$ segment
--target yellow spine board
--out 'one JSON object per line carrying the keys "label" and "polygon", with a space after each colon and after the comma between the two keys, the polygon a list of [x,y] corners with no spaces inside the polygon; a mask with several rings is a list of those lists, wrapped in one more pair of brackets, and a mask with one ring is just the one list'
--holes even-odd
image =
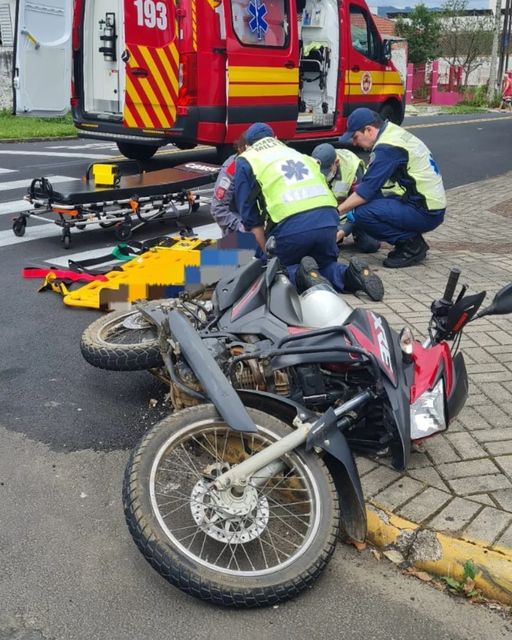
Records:
{"label": "yellow spine board", "polygon": [[137,257],[123,265],[120,270],[112,271],[106,274],[107,281],[93,281],[63,297],[64,303],[69,306],[102,309],[108,308],[111,303],[120,302],[132,302],[139,299],[147,299],[149,287],[158,287],[181,286],[185,285],[185,267],[199,267],[201,259],[200,249],[214,241],[206,241],[199,239],[184,239],[178,236],[176,244],[170,247],[155,247]]}

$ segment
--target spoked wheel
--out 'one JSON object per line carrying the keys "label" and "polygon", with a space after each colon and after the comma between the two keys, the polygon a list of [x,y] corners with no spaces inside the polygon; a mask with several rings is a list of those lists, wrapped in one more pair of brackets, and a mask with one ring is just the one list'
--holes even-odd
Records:
{"label": "spoked wheel", "polygon": [[98,319],[86,328],[82,335],[80,348],[83,356],[92,366],[104,369],[120,371],[130,371],[143,370],[161,366],[163,363],[160,352],[156,327],[141,314],[139,310],[134,310],[111,313]]}
{"label": "spoked wheel", "polygon": [[242,607],[265,606],[289,599],[312,584],[329,561],[335,547],[339,524],[338,500],[332,479],[319,457],[299,449],[285,455],[250,478],[246,485],[219,492],[212,487],[215,477],[289,433],[291,428],[275,418],[256,410],[248,409],[258,428],[258,434],[239,434],[229,429],[211,405],[199,405],[166,417],[146,435],[133,453],[126,470],[123,493],[125,515],[132,536],[145,557],[162,576],[188,594],[223,605]]}

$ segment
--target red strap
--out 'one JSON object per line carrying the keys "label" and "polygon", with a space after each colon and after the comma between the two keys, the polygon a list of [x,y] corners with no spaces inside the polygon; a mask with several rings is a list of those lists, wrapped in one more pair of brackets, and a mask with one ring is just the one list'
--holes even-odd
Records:
{"label": "red strap", "polygon": [[22,269],[22,276],[25,278],[44,278],[51,273],[60,279],[65,279],[73,281],[81,281],[85,282],[98,281],[108,281],[105,275],[98,275],[82,273],[76,273],[76,272],[64,269],[36,267],[26,267]]}

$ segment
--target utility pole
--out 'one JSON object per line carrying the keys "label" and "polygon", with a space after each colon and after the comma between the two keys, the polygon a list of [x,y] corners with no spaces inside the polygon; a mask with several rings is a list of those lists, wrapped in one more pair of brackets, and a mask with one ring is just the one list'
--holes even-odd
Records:
{"label": "utility pole", "polygon": [[495,19],[490,66],[490,72],[488,85],[487,98],[488,102],[490,102],[494,99],[497,87],[497,66],[498,48],[501,32],[501,10],[502,4],[501,0],[496,0]]}

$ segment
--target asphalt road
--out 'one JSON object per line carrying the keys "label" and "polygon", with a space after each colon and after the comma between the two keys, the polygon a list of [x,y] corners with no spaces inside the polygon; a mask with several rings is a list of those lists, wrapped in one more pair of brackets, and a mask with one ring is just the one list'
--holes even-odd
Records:
{"label": "asphalt road", "polygon": [[[246,613],[220,611],[186,597],[159,578],[134,547],[125,526],[120,505],[121,479],[128,452],[143,432],[165,412],[163,387],[147,373],[114,373],[93,369],[81,359],[78,347],[81,332],[99,312],[66,308],[54,292],[37,293],[39,281],[22,279],[20,269],[28,264],[110,246],[116,242],[110,230],[74,231],[71,251],[64,252],[57,227],[46,226],[47,235],[38,236],[44,223],[30,220],[25,237],[18,239],[11,232],[12,211],[32,178],[48,174],[66,179],[83,176],[90,162],[117,154],[113,145],[77,140],[0,145],[0,264],[4,298],[0,308],[0,521],[0,545],[3,570],[0,579],[0,640],[123,638],[228,638],[243,634],[248,638],[345,637],[459,639],[511,637],[512,629],[494,613],[454,601],[423,584],[402,576],[384,562],[340,546],[326,573],[313,590],[297,600],[276,609]],[[411,118],[404,124],[428,144],[440,165],[447,188],[499,175],[511,169],[512,118],[495,112],[470,116]],[[147,168],[163,168],[186,158],[214,162],[213,151],[204,150],[175,155],[171,149],[162,151]],[[137,236],[139,240],[171,229],[157,224]],[[202,210],[189,220],[194,225],[212,222]]]}

